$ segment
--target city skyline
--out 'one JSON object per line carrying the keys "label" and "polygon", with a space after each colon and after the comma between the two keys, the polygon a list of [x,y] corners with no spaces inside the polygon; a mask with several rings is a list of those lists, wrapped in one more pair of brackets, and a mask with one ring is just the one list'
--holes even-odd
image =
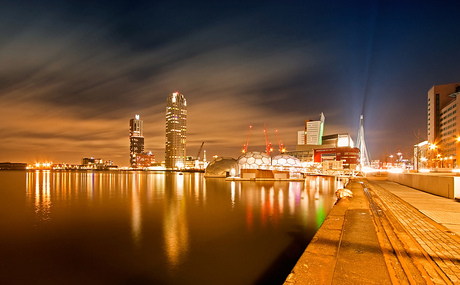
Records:
{"label": "city skyline", "polygon": [[416,141],[414,133],[419,132],[423,141],[427,135],[427,116],[426,95],[432,86],[460,82],[460,73],[456,65],[460,58],[457,48],[460,40],[454,36],[460,21],[454,13],[460,4],[454,1],[419,1],[416,6],[411,3],[369,1],[365,2],[331,1],[326,4],[304,1],[285,3],[211,3],[125,2],[93,1],[89,3],[67,1],[57,4],[46,0],[39,3],[25,0],[2,4],[0,30],[0,118],[1,123],[0,161],[23,162],[45,161],[79,163],[82,157],[104,157],[121,166],[129,166],[129,142],[126,138],[126,122],[138,113],[148,125],[145,129],[145,149],[151,150],[158,162],[164,160],[164,96],[176,90],[186,94],[188,102],[187,151],[195,155],[203,141],[209,157],[216,155],[237,157],[246,142],[249,124],[253,127],[248,151],[263,151],[265,147],[263,130],[266,123],[270,142],[276,146],[275,129],[289,152],[295,148],[298,131],[303,129],[305,120],[318,117],[321,112],[328,118],[324,133],[349,133],[355,140],[358,132],[360,115],[364,115],[366,143],[372,159],[400,151],[410,154]]}

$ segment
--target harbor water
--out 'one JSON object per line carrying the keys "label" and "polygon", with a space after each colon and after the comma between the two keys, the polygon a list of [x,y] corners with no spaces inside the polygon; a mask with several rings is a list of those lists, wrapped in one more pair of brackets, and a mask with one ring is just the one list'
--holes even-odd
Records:
{"label": "harbor water", "polygon": [[176,173],[133,171],[0,171],[0,284],[281,284],[287,276],[336,201],[334,191],[342,185],[333,178],[312,176],[303,181],[267,181],[263,182],[229,181],[222,179],[205,179],[202,173]]}

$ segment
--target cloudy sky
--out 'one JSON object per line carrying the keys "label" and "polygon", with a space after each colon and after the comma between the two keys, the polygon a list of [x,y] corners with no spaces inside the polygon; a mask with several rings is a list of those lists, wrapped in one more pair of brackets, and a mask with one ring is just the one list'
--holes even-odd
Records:
{"label": "cloudy sky", "polygon": [[302,130],[305,119],[317,119],[322,111],[326,118],[325,134],[344,132],[356,137],[360,113],[364,114],[366,142],[372,158],[377,159],[400,150],[409,154],[419,132],[421,140],[426,138],[426,94],[433,85],[460,82],[460,22],[458,1],[212,1],[60,1],[0,1],[0,161],[31,162],[42,160],[57,162],[80,163],[82,157],[100,157],[122,166],[129,164],[129,120],[138,114],[144,122],[145,148],[152,151],[158,160],[164,160],[165,108],[167,95],[177,90],[185,95],[188,104],[187,153],[194,156],[203,140],[208,155],[238,156],[247,138],[249,125],[253,126],[249,151],[264,150],[263,124],[267,125],[269,139],[276,147],[275,129],[288,150],[295,149],[297,131]]}

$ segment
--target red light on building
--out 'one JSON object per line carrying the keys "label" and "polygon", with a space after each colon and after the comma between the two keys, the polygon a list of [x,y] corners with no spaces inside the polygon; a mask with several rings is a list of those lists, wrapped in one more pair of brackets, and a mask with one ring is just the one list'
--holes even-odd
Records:
{"label": "red light on building", "polygon": [[360,151],[358,148],[344,147],[339,147],[337,148],[315,149],[314,152],[314,162],[320,163],[324,160],[328,160],[343,161],[343,165],[359,164]]}

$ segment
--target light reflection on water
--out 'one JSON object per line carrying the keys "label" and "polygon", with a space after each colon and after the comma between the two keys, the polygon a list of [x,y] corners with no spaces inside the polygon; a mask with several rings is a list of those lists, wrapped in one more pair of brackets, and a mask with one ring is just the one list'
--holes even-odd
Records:
{"label": "light reflection on water", "polygon": [[[228,182],[222,179],[204,179],[200,173],[188,173],[122,172],[77,172],[25,171],[26,208],[33,208],[33,228],[23,227],[22,236],[33,236],[42,241],[41,247],[48,253],[56,250],[51,241],[63,244],[61,251],[45,256],[35,247],[31,247],[25,256],[31,260],[22,264],[24,270],[30,265],[43,263],[41,276],[51,270],[49,274],[59,282],[68,280],[72,270],[77,270],[81,282],[98,283],[122,283],[133,278],[148,283],[175,284],[237,284],[270,283],[278,284],[283,281],[335,202],[334,190],[343,186],[333,179],[316,177],[309,178],[303,182],[242,182],[236,181]],[[79,258],[62,265],[59,271],[49,269],[46,264],[70,258],[64,255],[69,247],[80,248]],[[80,260],[98,260],[99,272]],[[0,182],[6,177],[4,172],[0,172]],[[27,276],[22,276],[24,282],[29,281]],[[38,277],[32,274],[29,278]]]}
{"label": "light reflection on water", "polygon": [[183,259],[185,258],[188,251],[189,243],[189,234],[187,220],[187,206],[184,195],[184,175],[179,175],[176,177],[167,177],[169,183],[176,191],[172,191],[166,198],[166,207],[164,207],[164,225],[163,223],[164,231],[164,246],[170,267],[170,269],[174,269],[181,264]]}

